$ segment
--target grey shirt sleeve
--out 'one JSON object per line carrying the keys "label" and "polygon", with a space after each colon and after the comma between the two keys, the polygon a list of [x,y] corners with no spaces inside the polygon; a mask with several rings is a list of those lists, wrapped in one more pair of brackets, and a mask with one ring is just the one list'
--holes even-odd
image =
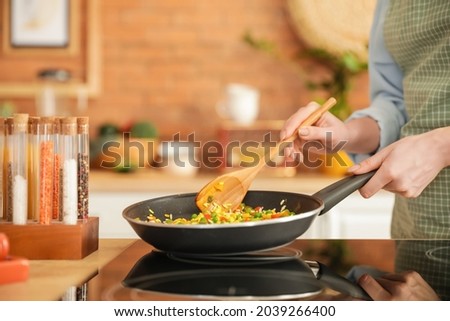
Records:
{"label": "grey shirt sleeve", "polygon": [[[380,144],[378,148],[374,153],[399,139],[401,127],[407,122],[408,116],[405,109],[403,97],[403,86],[402,84],[403,74],[399,66],[397,65],[385,46],[383,31],[384,20],[389,4],[389,0],[379,0],[377,4],[370,36],[369,47],[369,70],[370,92],[371,105],[367,108],[354,112],[347,120],[365,117],[371,117],[377,122],[380,129]],[[359,162],[373,154],[350,154],[355,162]]]}

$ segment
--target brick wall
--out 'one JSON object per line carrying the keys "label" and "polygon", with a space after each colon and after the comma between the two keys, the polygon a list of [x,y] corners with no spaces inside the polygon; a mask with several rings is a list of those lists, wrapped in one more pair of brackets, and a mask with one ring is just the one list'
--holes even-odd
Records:
{"label": "brick wall", "polygon": [[[250,30],[255,36],[268,39],[276,43],[283,54],[291,56],[303,48],[290,26],[284,0],[100,0],[100,11],[102,38],[102,94],[89,103],[89,113],[93,135],[97,126],[103,122],[114,122],[122,125],[135,120],[144,119],[154,121],[163,137],[169,137],[179,130],[183,136],[193,132],[201,139],[214,138],[220,121],[214,107],[223,87],[230,82],[241,82],[258,87],[261,92],[261,106],[260,119],[285,119],[299,107],[311,100],[325,94],[307,91],[303,81],[293,69],[266,55],[248,47],[242,40],[243,33]],[[357,108],[367,104],[367,76],[363,75],[355,80],[350,100]],[[21,111],[29,111],[33,104],[32,99],[14,100]],[[312,63],[303,65],[308,74],[321,73],[321,68]]]}

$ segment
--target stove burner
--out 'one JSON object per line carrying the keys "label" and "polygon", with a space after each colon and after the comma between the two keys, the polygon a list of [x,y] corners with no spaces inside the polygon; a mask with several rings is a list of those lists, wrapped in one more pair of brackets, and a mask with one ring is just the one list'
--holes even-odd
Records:
{"label": "stove burner", "polygon": [[186,255],[180,254],[168,253],[166,254],[169,258],[183,262],[188,263],[208,265],[232,266],[243,265],[254,265],[268,263],[287,261],[295,259],[299,259],[302,255],[301,251],[293,248],[285,247],[267,251],[260,251],[237,255],[215,256]]}
{"label": "stove burner", "polygon": [[427,250],[425,254],[429,259],[442,263],[446,264],[450,264],[450,247],[448,246],[440,246],[442,247],[438,247],[431,249]]}

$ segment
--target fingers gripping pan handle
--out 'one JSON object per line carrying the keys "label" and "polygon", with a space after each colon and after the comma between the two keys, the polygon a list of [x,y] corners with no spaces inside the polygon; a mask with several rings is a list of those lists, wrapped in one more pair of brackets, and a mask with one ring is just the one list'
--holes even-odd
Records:
{"label": "fingers gripping pan handle", "polygon": [[313,195],[313,196],[318,198],[322,200],[324,204],[324,208],[319,215],[321,215],[327,212],[337,204],[351,194],[366,184],[369,180],[375,173],[374,171],[363,174],[350,176],[336,182],[331,185],[326,187]]}
{"label": "fingers gripping pan handle", "polygon": [[330,288],[343,294],[348,295],[354,298],[359,299],[371,301],[372,299],[360,286],[354,283],[342,276],[333,271],[326,266],[319,262],[313,261],[318,268],[318,271],[316,277],[319,280],[326,286]]}

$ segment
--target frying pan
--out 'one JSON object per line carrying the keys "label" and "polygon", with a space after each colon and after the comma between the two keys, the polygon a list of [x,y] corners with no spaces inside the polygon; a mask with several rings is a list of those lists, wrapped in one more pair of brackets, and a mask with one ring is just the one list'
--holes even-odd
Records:
{"label": "frying pan", "polygon": [[213,224],[179,225],[145,222],[150,209],[154,211],[156,217],[165,220],[164,214],[171,213],[174,219],[180,217],[189,218],[194,213],[199,212],[195,202],[196,193],[180,194],[156,198],[139,202],[129,206],[123,210],[123,216],[141,239],[158,249],[166,252],[188,254],[193,256],[218,255],[231,255],[271,249],[289,244],[308,230],[316,217],[325,213],[349,195],[361,187],[373,176],[374,171],[366,174],[350,176],[340,180],[312,195],[274,191],[248,191],[243,202],[252,207],[261,206],[267,209],[280,208],[280,201],[285,200],[283,204],[296,215],[262,221],[250,222],[242,222],[231,224]]}

